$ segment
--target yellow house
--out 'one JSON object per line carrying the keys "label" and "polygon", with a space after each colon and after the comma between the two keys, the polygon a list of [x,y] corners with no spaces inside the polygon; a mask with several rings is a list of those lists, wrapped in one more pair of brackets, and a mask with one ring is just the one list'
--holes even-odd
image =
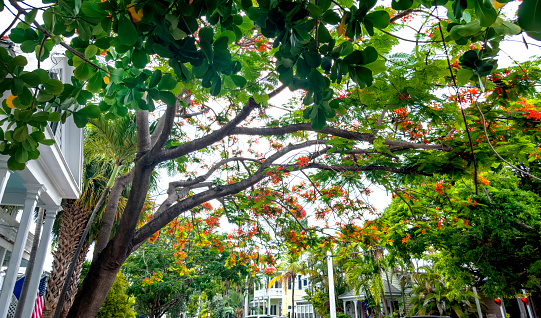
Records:
{"label": "yellow house", "polygon": [[310,287],[309,276],[301,275],[297,275],[294,279],[287,282],[277,282],[270,288],[268,288],[269,278],[265,278],[260,282],[256,283],[253,297],[250,303],[249,315],[273,315],[287,317],[291,318],[292,294],[294,297],[294,306],[295,318],[315,318],[314,308],[310,302],[303,299],[306,294],[306,289]]}

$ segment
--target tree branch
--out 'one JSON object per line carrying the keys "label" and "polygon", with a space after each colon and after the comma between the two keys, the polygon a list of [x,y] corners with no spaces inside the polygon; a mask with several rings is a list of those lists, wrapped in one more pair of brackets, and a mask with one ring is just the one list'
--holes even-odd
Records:
{"label": "tree branch", "polygon": [[[250,135],[269,136],[282,135],[299,131],[312,131],[339,137],[351,140],[354,140],[371,143],[372,144],[375,139],[374,134],[366,133],[361,133],[344,130],[327,126],[321,130],[317,131],[313,129],[309,123],[304,123],[300,124],[293,124],[288,126],[272,128],[260,128],[238,127],[232,130],[230,135]],[[400,147],[404,149],[414,149],[439,150],[448,152],[453,151],[451,147],[444,145],[424,144],[398,140],[392,140],[386,139],[384,142],[385,145]]]}
{"label": "tree branch", "polygon": [[183,144],[173,148],[161,150],[155,157],[154,164],[156,164],[168,160],[180,157],[208,146],[220,140],[226,136],[230,135],[230,132],[243,121],[246,119],[253,109],[260,107],[251,97],[250,99],[242,109],[238,115],[221,128],[205,136]]}
{"label": "tree branch", "polygon": [[135,232],[132,241],[132,245],[136,246],[182,213],[187,211],[207,201],[238,193],[246,189],[260,181],[266,177],[266,169],[272,166],[273,162],[292,151],[319,144],[324,144],[325,142],[320,140],[316,140],[294,145],[289,145],[274,154],[265,160],[260,166],[257,171],[247,178],[232,184],[217,186],[205,191],[193,195],[171,206]]}
{"label": "tree branch", "polygon": [[139,157],[147,153],[151,148],[151,139],[149,129],[148,110],[140,110],[136,112],[136,116],[137,138],[137,156]]}
{"label": "tree branch", "polygon": [[[175,118],[176,113],[179,108],[179,101],[182,97],[188,91],[185,87],[181,94],[177,98],[174,106],[168,106],[164,114],[160,119],[158,124],[160,125],[159,130],[155,136],[154,132],[151,138],[152,148],[150,152],[150,156],[153,157],[165,144],[169,138],[172,130]],[[152,141],[153,138],[156,141]]]}

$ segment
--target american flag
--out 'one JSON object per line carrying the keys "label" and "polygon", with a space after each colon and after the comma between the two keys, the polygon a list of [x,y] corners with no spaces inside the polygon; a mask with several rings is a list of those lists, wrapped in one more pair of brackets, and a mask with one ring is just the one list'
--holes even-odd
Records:
{"label": "american flag", "polygon": [[32,318],[41,318],[42,312],[43,312],[44,302],[44,297],[46,286],[46,281],[47,277],[43,277],[42,279],[41,277],[40,283],[38,288],[37,297],[35,301],[35,305],[32,314]]}

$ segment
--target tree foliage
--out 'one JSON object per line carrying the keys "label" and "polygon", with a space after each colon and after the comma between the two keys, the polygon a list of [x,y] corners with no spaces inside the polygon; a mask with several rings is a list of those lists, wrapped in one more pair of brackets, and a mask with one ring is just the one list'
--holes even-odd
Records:
{"label": "tree foliage", "polygon": [[[190,224],[181,219],[170,223],[167,229],[163,229],[152,237],[130,256],[122,268],[131,284],[126,292],[135,298],[137,312],[151,317],[161,317],[172,309],[181,306],[186,306],[192,295],[204,293],[212,297],[226,293],[225,286],[242,283],[248,272],[244,266],[226,266],[231,250],[227,249],[223,236],[213,233],[214,229],[209,227],[190,230]],[[205,245],[212,240],[212,245]]]}
{"label": "tree foliage", "polygon": [[99,318],[135,318],[135,313],[134,308],[135,301],[127,294],[128,282],[123,274],[119,272],[116,279],[96,317]]}
{"label": "tree foliage", "polygon": [[432,260],[439,271],[445,274],[458,289],[465,285],[481,286],[484,293],[491,296],[502,295],[513,295],[523,288],[538,290],[541,276],[539,270],[541,259],[538,248],[540,243],[541,213],[538,209],[540,197],[536,193],[521,189],[517,177],[508,172],[498,175],[486,173],[480,176],[483,183],[483,191],[478,195],[473,194],[471,182],[447,182],[443,180],[435,182],[426,181],[413,188],[403,191],[394,199],[392,204],[376,223],[384,229],[381,234],[390,252],[403,258],[422,257],[428,253],[434,254]]}

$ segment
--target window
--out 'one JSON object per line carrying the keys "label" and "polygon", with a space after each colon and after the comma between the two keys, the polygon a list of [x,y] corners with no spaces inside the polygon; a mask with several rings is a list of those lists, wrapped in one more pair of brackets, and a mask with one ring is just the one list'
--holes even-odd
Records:
{"label": "window", "polygon": [[298,275],[298,289],[301,290],[302,288],[302,286],[301,275]]}
{"label": "window", "polygon": [[306,288],[308,281],[306,277],[303,281],[303,286],[305,286]]}
{"label": "window", "polygon": [[270,312],[271,310],[270,314],[272,315],[276,315],[276,305],[271,305],[271,309]]}
{"label": "window", "polygon": [[292,285],[291,287],[292,283],[292,278],[290,278],[292,277],[288,278],[288,289],[291,289]]}

